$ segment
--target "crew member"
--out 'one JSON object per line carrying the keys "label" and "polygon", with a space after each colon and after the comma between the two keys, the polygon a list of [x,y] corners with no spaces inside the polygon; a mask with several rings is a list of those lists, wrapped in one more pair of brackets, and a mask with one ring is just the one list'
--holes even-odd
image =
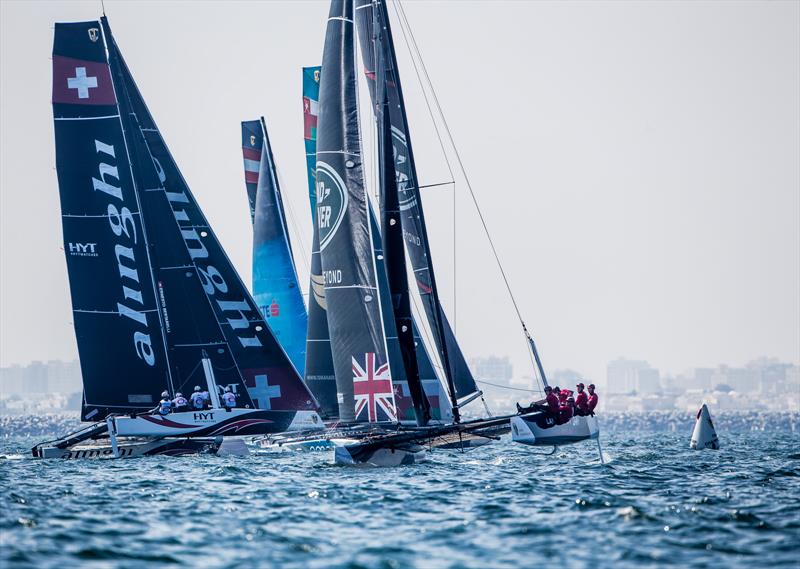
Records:
{"label": "crew member", "polygon": [[556,421],[558,425],[564,424],[570,421],[573,416],[574,412],[574,406],[575,402],[573,397],[569,396],[565,403],[565,404],[560,407],[557,421]]}
{"label": "crew member", "polygon": [[203,396],[200,386],[195,386],[194,390],[190,397],[193,410],[203,410],[205,402]]}
{"label": "crew member", "polygon": [[172,402],[169,396],[168,391],[164,390],[161,395],[162,398],[158,406],[158,413],[162,415],[168,415],[172,410]]}
{"label": "crew member", "polygon": [[207,410],[211,408],[211,402],[210,395],[207,389],[202,391],[203,403],[203,409]]}
{"label": "crew member", "polygon": [[554,389],[549,386],[545,387],[546,400],[547,412],[553,416],[554,418],[558,416],[559,408],[559,403],[557,395]]}
{"label": "crew member", "polygon": [[188,400],[183,396],[181,392],[177,392],[174,400],[172,401],[175,412],[183,412],[188,411]]}
{"label": "crew member", "polygon": [[223,395],[223,404],[227,412],[229,411],[236,406],[236,396],[231,390],[230,386],[227,386]]}
{"label": "crew member", "polygon": [[575,398],[575,415],[579,416],[583,416],[588,415],[588,397],[584,390],[585,386],[583,383],[578,383],[576,386],[578,394]]}
{"label": "crew member", "polygon": [[588,387],[588,397],[587,410],[589,415],[594,415],[594,410],[598,403],[598,396],[595,390],[595,385],[591,383]]}

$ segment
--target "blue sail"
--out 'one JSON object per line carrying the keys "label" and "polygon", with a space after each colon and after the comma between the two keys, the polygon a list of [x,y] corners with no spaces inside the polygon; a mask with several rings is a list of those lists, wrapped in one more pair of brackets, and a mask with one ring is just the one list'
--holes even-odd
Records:
{"label": "blue sail", "polygon": [[[259,170],[255,178],[255,200],[253,214],[253,296],[267,323],[300,375],[304,376],[306,351],[306,337],[308,318],[297,276],[279,184],[266,126],[262,120],[242,122],[243,150],[245,162],[245,177],[249,196],[253,178],[250,173],[256,164]],[[256,155],[251,153],[254,148],[258,149],[258,163],[251,159]]]}

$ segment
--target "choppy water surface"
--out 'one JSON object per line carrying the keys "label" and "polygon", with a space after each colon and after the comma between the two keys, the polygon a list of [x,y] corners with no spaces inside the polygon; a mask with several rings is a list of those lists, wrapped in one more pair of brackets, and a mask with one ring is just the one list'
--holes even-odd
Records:
{"label": "choppy water surface", "polygon": [[254,454],[248,457],[155,457],[127,460],[41,461],[26,457],[34,438],[5,438],[0,461],[0,566],[23,567],[125,567],[175,565],[262,567],[376,567],[635,566],[645,564],[692,566],[798,566],[800,535],[800,447],[796,432],[719,433],[723,450],[698,452],[687,449],[691,423],[680,433],[602,433],[607,465],[598,464],[596,446],[588,443],[567,447],[549,458],[507,440],[463,454],[439,451],[426,464],[383,469],[334,466],[330,454]]}

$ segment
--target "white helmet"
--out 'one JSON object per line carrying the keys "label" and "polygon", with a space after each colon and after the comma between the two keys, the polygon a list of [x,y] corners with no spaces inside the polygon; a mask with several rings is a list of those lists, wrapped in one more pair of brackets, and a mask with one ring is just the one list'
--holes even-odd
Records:
{"label": "white helmet", "polygon": [[181,392],[177,392],[176,395],[177,398],[183,397],[182,393]]}
{"label": "white helmet", "polygon": [[161,397],[165,398],[170,396],[169,395],[169,394],[166,390],[162,392]]}
{"label": "white helmet", "polygon": [[231,392],[232,391],[229,385],[228,387],[226,387],[224,391],[227,393]]}
{"label": "white helmet", "polygon": [[201,390],[200,386],[195,386],[194,389],[195,392],[197,392]]}

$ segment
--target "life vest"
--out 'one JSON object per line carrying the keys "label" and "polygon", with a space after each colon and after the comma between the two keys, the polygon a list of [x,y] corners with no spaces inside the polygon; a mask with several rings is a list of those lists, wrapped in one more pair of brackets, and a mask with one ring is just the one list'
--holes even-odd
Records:
{"label": "life vest", "polygon": [[159,413],[163,415],[170,414],[172,406],[172,402],[167,398],[165,398],[160,401],[159,406]]}
{"label": "life vest", "polygon": [[182,397],[176,397],[173,401],[175,407],[184,407],[188,405],[188,401],[185,397],[181,396]]}
{"label": "life vest", "polygon": [[588,410],[589,412],[593,412],[596,407],[598,403],[598,397],[597,393],[593,393],[595,394],[590,395],[588,399]]}
{"label": "life vest", "polygon": [[558,413],[559,409],[559,404],[558,397],[552,392],[547,396],[546,401],[548,406],[548,410],[554,414]]}
{"label": "life vest", "polygon": [[203,400],[204,401],[208,403],[210,402],[210,395],[208,391],[206,390],[205,390],[201,392]]}
{"label": "life vest", "polygon": [[223,394],[223,401],[225,406],[228,407],[235,407],[236,401],[236,397],[234,393],[230,392],[227,392]]}
{"label": "life vest", "polygon": [[191,396],[192,406],[196,409],[202,409],[204,406],[204,398],[201,392],[193,392]]}

